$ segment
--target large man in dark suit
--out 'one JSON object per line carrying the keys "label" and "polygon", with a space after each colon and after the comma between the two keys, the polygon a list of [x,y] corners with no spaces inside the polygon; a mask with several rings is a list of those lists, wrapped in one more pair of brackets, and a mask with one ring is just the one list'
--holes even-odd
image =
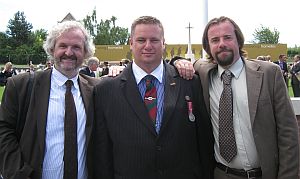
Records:
{"label": "large man in dark suit", "polygon": [[[209,21],[204,31],[202,42],[204,48],[208,56],[208,61],[197,61],[194,65],[195,70],[200,76],[202,84],[205,103],[211,117],[215,142],[214,147],[215,151],[216,167],[214,173],[214,179],[242,179],[246,178],[265,179],[298,179],[299,163],[298,127],[296,119],[280,68],[272,63],[261,61],[255,61],[244,60],[243,55],[246,53],[243,51],[244,37],[239,27],[232,19],[223,16]],[[223,88],[221,75],[224,70],[232,71],[232,76],[233,110],[233,124],[236,147],[236,153],[231,161],[227,161],[221,154],[221,150],[219,138],[220,128],[219,104],[221,100],[220,95]],[[186,72],[183,68],[190,62],[181,60],[175,63],[177,68],[184,74],[190,74],[193,70]],[[233,136],[227,135],[224,136],[229,139]]]}
{"label": "large man in dark suit", "polygon": [[[51,31],[44,44],[44,48],[47,53],[54,61],[54,65],[53,69],[35,73],[31,91],[27,92],[30,79],[28,73],[15,76],[9,79],[2,98],[0,116],[0,170],[4,178],[10,178],[23,179],[27,178],[36,179],[47,179],[78,178],[83,179],[92,177],[89,171],[91,166],[88,164],[91,158],[89,154],[93,121],[93,105],[92,94],[93,88],[96,84],[96,79],[83,75],[79,75],[78,71],[82,64],[84,59],[93,56],[95,48],[91,39],[84,27],[79,22],[73,21],[68,21],[59,24]],[[65,111],[65,95],[66,87],[65,82],[71,80],[74,84],[71,88],[77,113],[74,118],[77,125],[74,130],[74,134],[78,139],[74,141],[77,146],[77,157],[75,153],[75,168],[67,167],[64,151],[65,148],[64,143],[67,138],[63,138],[67,128],[64,121]],[[26,97],[31,93],[31,95],[28,111],[25,117],[26,109]],[[24,121],[24,128],[19,124]]]}
{"label": "large man in dark suit", "polygon": [[[192,81],[187,81],[179,77],[177,73],[173,67],[163,62],[162,56],[165,45],[162,25],[158,19],[148,16],[143,16],[134,21],[132,28],[130,42],[131,49],[134,55],[133,63],[127,66],[119,76],[113,79],[103,79],[95,89],[95,109],[96,113],[95,126],[95,142],[94,157],[95,175],[100,179],[159,179],[197,179],[201,178],[209,179],[212,173],[213,155],[213,143],[211,127],[207,113],[205,109],[201,89],[201,85],[199,79],[196,75]],[[156,89],[157,95],[146,97],[147,92],[145,79],[150,74],[154,78],[152,82]],[[157,104],[155,106],[157,110],[154,119],[148,114],[148,110],[144,102],[147,100],[156,100]]]}

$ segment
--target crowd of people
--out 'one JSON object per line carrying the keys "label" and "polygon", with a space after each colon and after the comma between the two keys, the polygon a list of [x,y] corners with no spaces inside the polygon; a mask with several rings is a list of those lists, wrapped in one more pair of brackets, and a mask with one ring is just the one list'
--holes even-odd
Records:
{"label": "crowd of people", "polygon": [[278,60],[272,61],[270,55],[264,56],[259,56],[255,59],[263,61],[272,62],[278,65],[279,65],[280,68],[287,87],[289,87],[289,85],[291,85],[294,97],[300,97],[300,88],[299,84],[300,78],[300,64],[299,66],[300,57],[299,55],[295,55],[293,58],[293,62],[289,64],[287,62],[287,57],[285,54],[281,54],[278,56]]}
{"label": "crowd of people", "polygon": [[[95,48],[92,38],[80,22],[72,21],[61,22],[51,29],[43,46],[53,65],[46,70],[16,75],[8,78],[0,107],[0,173],[3,178],[60,179],[142,179],[249,179],[298,179],[299,167],[299,144],[297,123],[280,64],[244,59],[244,37],[242,31],[232,19],[223,16],[210,20],[203,31],[202,44],[208,56],[208,61],[197,61],[193,64],[184,58],[176,58],[167,63],[162,59],[165,47],[164,28],[159,19],[151,16],[140,16],[132,22],[129,43],[134,59],[130,62],[119,63],[124,67],[116,69],[117,76],[113,77],[103,69],[101,74],[108,77],[97,78],[96,70],[99,66],[99,60],[94,56]],[[296,78],[299,70],[299,56],[297,56],[291,72]],[[86,67],[82,67],[87,58]]]}

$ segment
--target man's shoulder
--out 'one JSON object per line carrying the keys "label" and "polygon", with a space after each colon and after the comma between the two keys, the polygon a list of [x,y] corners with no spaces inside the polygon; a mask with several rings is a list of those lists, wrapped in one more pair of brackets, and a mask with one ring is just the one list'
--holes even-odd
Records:
{"label": "man's shoulder", "polygon": [[248,69],[251,69],[255,71],[259,71],[264,72],[264,73],[269,72],[273,73],[278,70],[279,72],[280,70],[280,69],[279,65],[278,65],[274,63],[265,61],[257,60],[246,60],[245,63],[246,67],[248,67]]}
{"label": "man's shoulder", "polygon": [[100,81],[100,79],[98,78],[93,77],[86,75],[82,73],[79,73],[80,78],[83,78],[84,79],[89,83],[93,85],[95,85],[99,83]]}

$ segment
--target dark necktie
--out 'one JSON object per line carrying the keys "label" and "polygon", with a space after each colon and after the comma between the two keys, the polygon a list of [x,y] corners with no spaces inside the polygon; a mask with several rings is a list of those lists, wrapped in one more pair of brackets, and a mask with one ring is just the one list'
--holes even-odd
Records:
{"label": "dark necktie", "polygon": [[151,75],[147,75],[145,78],[144,76],[146,85],[146,90],[144,99],[144,103],[145,103],[148,110],[148,113],[151,119],[154,123],[155,125],[157,110],[157,93],[156,88],[153,82],[153,81],[155,77]]}
{"label": "dark necktie", "polygon": [[64,147],[64,179],[77,179],[77,169],[78,165],[77,158],[77,117],[75,104],[71,90],[73,84],[72,80],[67,80],[65,84],[66,84],[65,103],[65,111],[64,132],[65,136]]}
{"label": "dark necktie", "polygon": [[232,159],[236,156],[237,152],[233,124],[233,106],[232,99],[233,101],[231,85],[232,74],[229,70],[225,70],[223,74],[222,73],[223,87],[223,91],[220,98],[219,107],[219,141],[220,153],[223,158],[229,163],[230,163]]}

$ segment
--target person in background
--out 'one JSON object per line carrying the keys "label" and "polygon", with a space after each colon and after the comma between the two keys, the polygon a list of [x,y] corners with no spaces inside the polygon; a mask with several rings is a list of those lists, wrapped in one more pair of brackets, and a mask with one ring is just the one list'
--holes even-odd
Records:
{"label": "person in background", "polygon": [[109,63],[106,61],[103,62],[102,72],[101,76],[104,76],[109,74]]}
{"label": "person in background", "polygon": [[280,53],[278,61],[275,61],[274,63],[280,66],[281,71],[287,87],[288,87],[288,67],[286,61],[287,57],[285,56],[287,55],[281,54]]}
{"label": "person in background", "polygon": [[211,125],[204,104],[200,80],[196,75],[189,81],[180,78],[173,67],[163,61],[163,54],[165,46],[164,29],[161,23],[157,18],[149,16],[141,16],[134,21],[131,28],[130,45],[134,59],[116,78],[103,78],[95,88],[95,112],[94,161],[94,175],[101,179],[123,178],[134,179],[152,179],[156,178],[165,179],[210,179],[213,169],[213,139]]}
{"label": "person in background", "polygon": [[[238,25],[232,19],[222,16],[221,17],[210,20],[205,28],[202,40],[203,47],[207,53],[209,61],[207,63],[198,61],[193,65],[196,71],[200,76],[203,87],[203,91],[206,107],[210,114],[213,130],[215,142],[214,146],[216,165],[214,176],[215,179],[242,179],[246,178],[265,179],[298,179],[299,161],[298,126],[291,102],[281,70],[278,65],[257,60],[244,60],[243,55],[244,37]],[[220,119],[229,113],[220,115],[220,111],[221,101],[220,97],[223,90],[223,71],[231,72],[231,88],[233,96],[232,98],[233,102],[232,109],[227,111],[233,115],[233,136],[226,133],[220,136]],[[195,70],[191,68],[191,63],[185,60],[178,60],[174,63],[182,76],[189,75]],[[235,144],[227,153],[232,157],[229,161],[221,151],[219,138],[230,140],[234,138]],[[229,83],[224,80],[224,86]],[[228,125],[227,130],[231,129]]]}
{"label": "person in background", "polygon": [[7,80],[8,78],[14,76],[12,75],[17,75],[16,71],[13,68],[13,64],[11,62],[7,62],[4,67],[3,71],[0,72],[0,84],[1,86],[5,86],[7,82]]}
{"label": "person in background", "polygon": [[265,56],[265,61],[272,62],[271,57],[272,56],[269,55]]}
{"label": "person in background", "polygon": [[266,57],[264,56],[257,56],[256,60],[257,58],[257,60],[266,61]]}
{"label": "person in background", "polygon": [[294,97],[300,97],[300,55],[295,55],[294,58],[294,63],[292,65],[291,72],[290,70],[291,76],[291,83],[293,91]]}
{"label": "person in background", "polygon": [[47,66],[43,69],[45,70],[52,69],[53,64],[52,60],[47,60],[46,65]]}
{"label": "person in background", "polygon": [[[50,59],[54,61],[54,67],[50,70],[35,72],[34,77],[29,105],[27,115],[24,115],[25,102],[27,93],[27,87],[29,79],[29,73],[15,76],[9,79],[3,95],[0,110],[0,171],[4,178],[57,179],[82,179],[93,178],[91,174],[91,161],[90,148],[93,120],[93,96],[92,91],[98,80],[85,75],[78,74],[84,60],[94,56],[95,48],[91,37],[81,23],[74,21],[65,21],[58,24],[50,30],[43,47]],[[66,125],[70,121],[65,121],[72,112],[64,112],[74,108],[65,106],[68,101],[65,97],[69,97],[73,96],[75,105],[75,115],[71,117],[72,121],[73,127]],[[17,130],[19,126],[18,124],[24,122],[25,124],[20,128],[23,130]],[[67,143],[71,138],[73,139],[72,144]],[[67,84],[73,84],[68,87],[66,94]],[[74,133],[70,134],[71,129]],[[72,152],[73,156],[69,156]]]}
{"label": "person in background", "polygon": [[99,65],[99,59],[96,57],[92,57],[90,58],[89,58],[87,62],[87,66],[82,68],[79,72],[79,73],[87,75],[92,77],[96,77],[95,72],[96,72]]}

